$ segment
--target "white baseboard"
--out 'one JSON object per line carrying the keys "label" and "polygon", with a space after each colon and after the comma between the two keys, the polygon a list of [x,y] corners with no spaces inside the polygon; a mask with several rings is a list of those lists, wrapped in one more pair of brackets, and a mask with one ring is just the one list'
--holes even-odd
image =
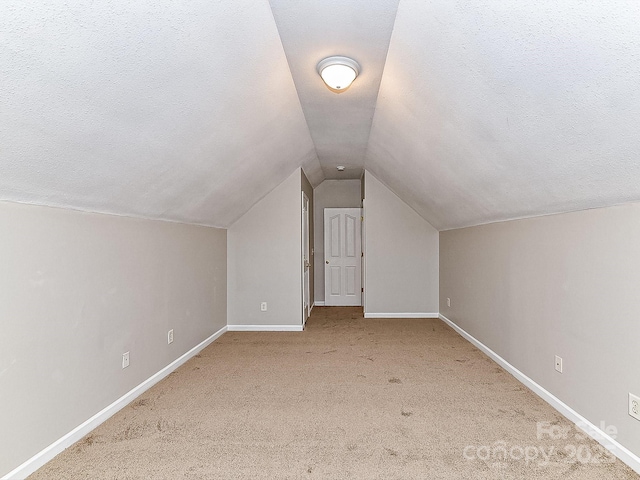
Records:
{"label": "white baseboard", "polygon": [[439,318],[439,313],[365,313],[363,318]]}
{"label": "white baseboard", "polygon": [[601,429],[585,418],[533,380],[521,372],[492,350],[443,315],[439,315],[440,319],[447,324],[463,337],[501,366],[519,381],[530,389],[568,419],[576,424],[590,436],[636,472],[640,474],[640,457],[636,455],[607,434]]}
{"label": "white baseboard", "polygon": [[150,388],[156,384],[189,360],[227,331],[227,327],[223,327],[215,333],[128,392],[108,406],[35,455],[4,476],[0,480],[16,480],[25,478],[47,463],[57,455],[78,441]]}
{"label": "white baseboard", "polygon": [[227,328],[228,331],[303,331],[303,325],[228,325]]}
{"label": "white baseboard", "polygon": [[325,306],[325,301],[315,301],[314,304],[316,306]]}

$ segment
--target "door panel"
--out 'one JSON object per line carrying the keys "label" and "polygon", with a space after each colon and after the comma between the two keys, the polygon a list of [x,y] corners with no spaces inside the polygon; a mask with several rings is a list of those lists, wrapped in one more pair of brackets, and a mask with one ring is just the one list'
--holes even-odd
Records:
{"label": "door panel", "polygon": [[340,257],[341,244],[340,240],[340,215],[335,215],[330,220],[331,244],[330,253],[331,251],[331,256],[336,258]]}
{"label": "door panel", "polygon": [[345,226],[346,236],[345,245],[346,249],[345,254],[348,257],[355,257],[356,253],[356,220],[353,216],[345,215]]}
{"label": "door panel", "polygon": [[325,306],[361,306],[361,208],[328,208],[324,210],[325,266]]}
{"label": "door panel", "polygon": [[341,289],[341,284],[340,280],[341,274],[339,267],[332,266],[330,267],[331,275],[331,292],[330,292],[332,296],[340,295]]}
{"label": "door panel", "polygon": [[345,269],[346,282],[345,283],[345,294],[348,296],[352,296],[356,294],[356,266],[346,266]]}

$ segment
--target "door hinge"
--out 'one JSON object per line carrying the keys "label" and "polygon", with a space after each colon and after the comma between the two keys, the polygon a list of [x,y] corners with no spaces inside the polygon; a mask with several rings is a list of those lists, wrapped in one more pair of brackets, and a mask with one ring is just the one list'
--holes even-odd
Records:
{"label": "door hinge", "polygon": [[363,251],[362,253],[361,251],[361,257],[365,256],[364,255]]}
{"label": "door hinge", "polygon": [[363,293],[364,292],[364,288],[362,287],[361,289],[361,293]]}

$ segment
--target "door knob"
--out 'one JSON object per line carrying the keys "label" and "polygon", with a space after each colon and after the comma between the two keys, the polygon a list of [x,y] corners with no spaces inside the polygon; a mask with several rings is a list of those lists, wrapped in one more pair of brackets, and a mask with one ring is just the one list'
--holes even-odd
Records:
{"label": "door knob", "polygon": [[330,261],[326,260],[326,264],[329,264],[329,262]]}

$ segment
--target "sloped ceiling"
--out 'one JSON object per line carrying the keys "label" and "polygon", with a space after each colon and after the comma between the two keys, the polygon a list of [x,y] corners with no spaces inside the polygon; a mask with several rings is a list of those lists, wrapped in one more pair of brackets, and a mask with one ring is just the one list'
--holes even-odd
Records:
{"label": "sloped ceiling", "polygon": [[0,9],[0,199],[219,226],[229,225],[300,166],[321,181],[321,170],[268,2],[248,0],[218,1],[116,0],[101,2],[54,0],[31,2],[3,0]]}
{"label": "sloped ceiling", "polygon": [[550,1],[400,0],[364,165],[439,230],[522,217],[584,209],[640,200],[640,2],[616,0],[589,2],[574,0]]}
{"label": "sloped ceiling", "polygon": [[[640,28],[640,2],[628,0],[522,2],[515,0],[328,0],[324,2],[305,0],[136,1],[114,0],[103,2],[48,0],[33,3],[5,0],[0,7],[0,199],[219,226],[231,224],[300,165],[315,186],[325,178],[355,178],[365,167],[438,229],[444,229],[640,200]],[[362,64],[362,74],[350,89],[338,95],[328,92],[315,72],[317,61],[333,53],[351,56]],[[334,170],[338,163],[349,167],[343,175]]]}

